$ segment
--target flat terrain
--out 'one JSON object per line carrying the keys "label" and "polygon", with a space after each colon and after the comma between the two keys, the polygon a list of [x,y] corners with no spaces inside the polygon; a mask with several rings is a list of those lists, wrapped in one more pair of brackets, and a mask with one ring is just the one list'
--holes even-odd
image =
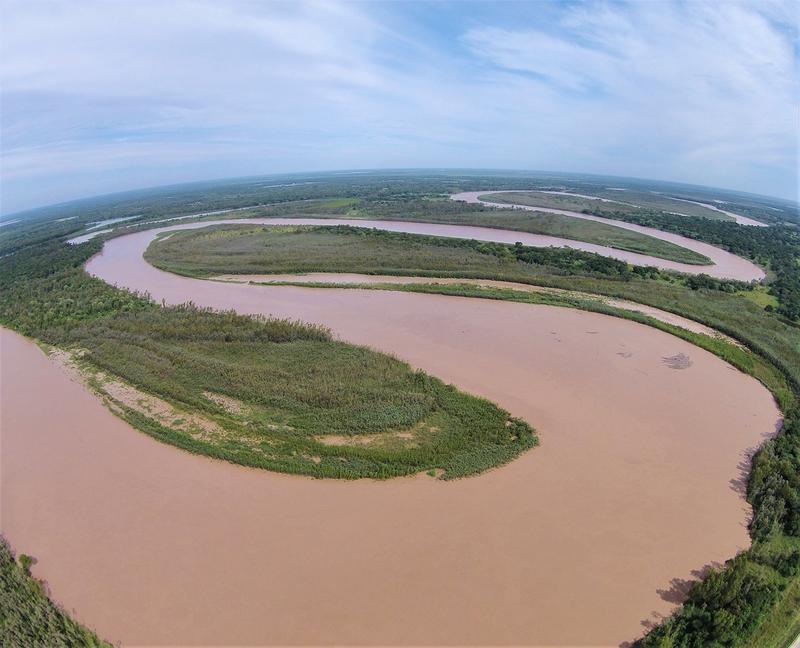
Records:
{"label": "flat terrain", "polygon": [[[29,368],[28,376],[4,382],[4,403],[14,404],[4,455],[16,458],[2,473],[17,486],[4,502],[4,530],[41,560],[36,567],[80,619],[91,619],[103,636],[133,644],[218,642],[455,643],[616,644],[638,634],[653,611],[668,612],[670,578],[685,578],[709,561],[723,560],[748,544],[742,493],[729,487],[745,452],[773,431],[778,414],[766,390],[713,356],[674,337],[631,322],[573,310],[426,295],[228,285],[167,275],[140,259],[152,232],[113,240],[90,265],[92,273],[174,303],[192,297],[198,304],[300,318],[329,325],[346,339],[395,353],[471,392],[490,398],[538,427],[544,444],[499,471],[446,485],[428,477],[388,482],[323,483],[254,472],[182,453],[133,433],[49,363],[34,346],[3,344],[21,355],[11,365]],[[25,405],[29,380],[45,386],[54,399],[47,410]],[[32,501],[47,502],[47,512],[33,521],[25,513]],[[46,416],[58,418],[60,435],[54,440]],[[171,600],[169,619],[163,618],[161,600]],[[87,567],[77,546],[93,555]],[[239,605],[226,606],[232,587]],[[118,561],[120,543],[126,547],[126,561]]]}
{"label": "flat terrain", "polygon": [[731,216],[721,211],[708,208],[698,204],[651,193],[631,191],[619,192],[610,191],[598,192],[597,198],[552,192],[531,191],[533,192],[496,193],[487,193],[485,198],[491,202],[503,202],[521,204],[529,206],[559,209],[580,212],[587,210],[591,212],[598,209],[616,211],[633,214],[645,210],[653,210],[718,220],[732,220]]}
{"label": "flat terrain", "polygon": [[624,264],[612,263],[604,264],[594,256],[577,253],[571,256],[542,254],[544,261],[552,256],[553,267],[524,261],[515,256],[517,248],[508,245],[348,226],[294,226],[250,225],[242,223],[173,232],[154,242],[145,253],[146,260],[163,269],[191,276],[210,276],[226,273],[343,272],[416,274],[430,276],[453,276],[531,279],[548,274],[595,267],[615,273],[625,270]]}
{"label": "flat terrain", "polygon": [[[42,210],[49,220],[24,219],[4,229],[0,258],[0,323],[56,346],[49,361],[30,342],[2,332],[0,386],[3,409],[2,528],[14,548],[34,555],[33,577],[46,578],[54,599],[108,640],[124,637],[126,643],[537,643],[539,645],[615,645],[632,639],[682,600],[677,613],[659,624],[642,644],[662,648],[668,636],[675,644],[780,646],[800,623],[797,613],[799,382],[797,239],[791,208],[770,199],[619,181],[624,193],[589,180],[494,178],[368,174],[336,179],[308,178],[294,183],[215,183],[81,202]],[[697,266],[556,236],[458,223],[457,219],[541,215],[542,210],[575,222],[608,226],[680,246],[714,260],[714,266]],[[672,214],[652,207],[608,212],[611,199],[594,200],[604,190],[616,198],[630,191],[722,205],[772,223],[772,227],[743,227],[733,221]],[[538,188],[548,194],[598,202],[600,216],[546,207],[488,208],[477,200],[491,187],[496,191]],[[113,240],[89,265],[98,279],[82,271],[106,239],[174,219],[256,218],[200,231],[171,226],[147,258],[183,277],[153,269],[141,258],[153,231]],[[44,613],[48,601],[24,595],[26,579],[5,579],[0,596],[10,592],[13,615],[30,603]],[[750,464],[750,453],[777,428],[775,402],[753,378],[774,395],[786,421]],[[319,283],[320,287],[246,285],[281,278]],[[311,480],[273,470],[321,477],[397,477],[395,480]],[[416,367],[455,384],[496,406],[415,371]],[[84,245],[65,245],[63,241],[110,229]],[[155,301],[113,287],[104,281],[147,291]],[[732,279],[763,276],[765,283],[754,287]],[[369,287],[332,288],[330,282],[363,282]],[[534,423],[544,444],[530,453]],[[753,546],[718,570],[704,569]],[[26,569],[1,558],[4,574]],[[400,360],[352,344],[366,344]]]}
{"label": "flat terrain", "polygon": [[147,261],[165,270],[193,276],[208,276],[227,273],[333,272],[341,271],[380,272],[396,269],[406,272],[411,268],[423,273],[477,272],[494,273],[505,271],[522,275],[536,272],[536,266],[519,262],[509,254],[503,257],[493,253],[493,247],[483,252],[477,247],[450,245],[444,239],[348,227],[248,225],[244,223],[170,233],[150,246],[144,255]]}
{"label": "flat terrain", "polygon": [[[599,246],[637,253],[680,263],[701,265],[709,263],[708,257],[691,249],[659,237],[657,233],[640,232],[625,228],[614,222],[602,222],[575,218],[566,214],[538,212],[534,215],[523,212],[510,213],[493,209],[478,211],[467,209],[432,209],[424,216],[424,222],[470,225],[514,230],[569,240],[582,241]],[[421,220],[410,212],[394,211],[391,215],[392,220]],[[370,212],[366,209],[363,214],[356,211],[351,215],[368,217]],[[507,199],[499,202],[513,202],[509,197],[521,194],[506,194]],[[431,201],[432,207],[439,201]]]}
{"label": "flat terrain", "polygon": [[77,363],[89,377],[89,382],[125,420],[156,438],[191,451],[255,467],[319,477],[360,478],[387,478],[429,470],[448,480],[502,465],[536,444],[532,429],[492,404],[466,395],[390,357],[334,340],[326,331],[283,321],[258,321],[229,314],[221,315],[191,308],[177,308],[158,313],[147,310],[113,321],[99,320],[85,325],[66,342],[76,351]]}
{"label": "flat terrain", "polygon": [[[149,245],[144,255],[149,262],[164,270],[197,277],[237,274],[244,280],[269,281],[275,278],[262,275],[284,274],[283,281],[306,281],[337,282],[337,273],[360,273],[369,275],[394,274],[377,280],[387,283],[405,282],[404,277],[449,278],[453,281],[476,279],[505,282],[522,282],[523,286],[553,288],[580,295],[599,294],[615,300],[627,300],[624,308],[657,308],[657,319],[670,322],[670,315],[689,317],[694,324],[681,324],[688,327],[705,325],[726,333],[766,354],[796,380],[800,380],[800,334],[794,327],[767,315],[752,290],[733,294],[721,290],[693,289],[688,278],[683,284],[670,275],[660,280],[616,276],[614,267],[569,265],[564,268],[547,264],[547,256],[536,263],[519,260],[529,258],[525,252],[518,259],[509,251],[518,249],[478,242],[341,226],[275,226],[228,224],[192,229],[172,230]],[[340,278],[341,282],[372,281],[363,276],[359,279]],[[315,273],[302,278],[286,273]],[[591,274],[595,276],[574,276],[572,272]],[[561,262],[555,256],[550,263]],[[496,283],[497,288],[510,287]],[[317,273],[329,273],[320,278]]]}
{"label": "flat terrain", "polygon": [[[742,281],[759,280],[765,273],[754,263],[713,246],[668,233],[657,232],[666,239],[686,240],[686,245],[706,255],[713,261],[713,265],[699,266],[663,260],[635,253],[620,251],[588,243],[505,229],[495,229],[485,226],[453,225],[412,221],[406,222],[389,220],[347,219],[331,217],[310,218],[298,215],[293,217],[247,218],[246,222],[250,224],[283,226],[292,225],[334,226],[339,225],[377,229],[387,231],[441,237],[511,244],[520,243],[525,246],[541,248],[564,247],[593,253],[607,258],[634,264],[693,274],[706,274],[712,277]],[[176,225],[158,230],[173,229],[192,229],[211,224],[239,224],[243,220],[219,220]],[[636,227],[626,223],[627,227]]]}

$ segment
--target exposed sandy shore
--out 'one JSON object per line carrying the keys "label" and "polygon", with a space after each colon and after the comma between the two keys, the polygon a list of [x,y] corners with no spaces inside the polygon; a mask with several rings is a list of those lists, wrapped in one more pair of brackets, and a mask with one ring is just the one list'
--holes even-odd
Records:
{"label": "exposed sandy shore", "polygon": [[[644,256],[615,250],[616,254],[602,254],[640,265],[653,265],[661,268],[694,274],[703,273],[720,278],[729,278],[743,281],[762,280],[765,276],[764,271],[752,262],[709,244],[694,240],[680,235],[619,220],[614,220],[567,210],[506,203],[499,203],[483,200],[479,197],[495,193],[528,193],[523,190],[491,191],[463,192],[452,195],[450,199],[471,203],[476,203],[499,208],[508,208],[559,214],[585,220],[594,221],[637,232],[681,246],[704,255],[713,261],[714,266],[699,266],[657,259],[653,262],[644,263],[633,258]],[[597,250],[587,248],[590,244],[578,245],[562,244],[566,246],[592,251]]]}
{"label": "exposed sandy shore", "polygon": [[543,444],[509,465],[474,478],[445,483],[423,476],[389,481],[321,481],[247,469],[185,453],[130,429],[30,343],[2,331],[2,529],[14,546],[38,558],[33,574],[47,580],[56,598],[109,639],[128,645],[347,645],[616,645],[639,635],[647,622],[669,611],[677,598],[671,582],[749,546],[740,480],[747,452],[774,431],[780,413],[765,388],[714,356],[672,336],[629,321],[569,309],[411,293],[241,285],[188,279],[157,271],[140,258],[154,231],[114,239],[88,265],[89,272],[115,284],[151,292],[153,298],[297,318],[328,325],[342,338],[390,352],[473,393],[489,398],[536,426]]}

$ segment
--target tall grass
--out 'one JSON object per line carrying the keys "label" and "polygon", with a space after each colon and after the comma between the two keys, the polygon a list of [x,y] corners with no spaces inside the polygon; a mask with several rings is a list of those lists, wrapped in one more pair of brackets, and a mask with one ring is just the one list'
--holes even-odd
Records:
{"label": "tall grass", "polygon": [[15,557],[5,539],[0,535],[0,645],[9,648],[112,648],[110,644],[101,640],[91,631],[70,618],[67,613],[48,598],[43,584],[32,577],[29,571],[31,558],[24,555]]}
{"label": "tall grass", "polygon": [[[99,390],[109,381],[119,381],[167,403],[166,407],[188,418],[198,413],[207,424],[204,430],[166,422],[117,398],[114,408],[136,427],[164,441],[192,451],[246,465],[318,477],[385,478],[438,469],[443,480],[471,475],[511,460],[537,443],[532,428],[486,400],[470,396],[390,356],[333,340],[327,330],[291,321],[249,317],[191,306],[159,307],[143,296],[121,291],[87,275],[80,266],[100,245],[93,242],[78,246],[50,243],[34,245],[0,261],[0,317],[2,323],[51,344],[80,352],[81,364]],[[232,399],[239,404],[235,413],[227,410],[214,396]],[[344,436],[344,441],[332,446],[325,438]]]}

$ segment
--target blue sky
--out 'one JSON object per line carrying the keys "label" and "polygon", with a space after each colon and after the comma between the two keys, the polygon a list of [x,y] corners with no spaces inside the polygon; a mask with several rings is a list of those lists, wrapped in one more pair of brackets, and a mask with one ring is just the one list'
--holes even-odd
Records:
{"label": "blue sky", "polygon": [[354,168],[427,167],[517,168],[600,173],[692,182],[798,199],[798,3],[766,0],[755,2],[353,2],[105,1],[48,2],[1,0],[0,79],[2,86],[2,213],[100,193],[193,180],[283,172]]}

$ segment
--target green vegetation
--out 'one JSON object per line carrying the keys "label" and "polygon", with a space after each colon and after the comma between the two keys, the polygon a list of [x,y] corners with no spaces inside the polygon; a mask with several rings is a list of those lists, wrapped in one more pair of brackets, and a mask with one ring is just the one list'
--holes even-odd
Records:
{"label": "green vegetation", "polygon": [[656,647],[677,647],[740,646],[747,645],[744,640],[752,636],[779,598],[787,580],[773,569],[748,559],[747,555],[740,555],[730,561],[723,570],[713,569],[704,579],[690,588],[687,599],[680,610],[639,643],[643,648]]}
{"label": "green vegetation", "polygon": [[[95,220],[135,216],[116,227],[116,233],[145,228],[162,218],[252,205],[234,216],[341,216],[525,228],[532,215],[450,202],[449,192],[515,189],[561,189],[627,201],[638,191],[705,201],[724,197],[726,209],[777,224],[768,228],[741,227],[732,222],[664,213],[692,209],[684,202],[679,209],[651,202],[637,210],[592,205],[591,213],[663,229],[715,244],[767,266],[771,280],[766,289],[702,277],[688,278],[573,251],[396,235],[355,233],[343,227],[324,233],[310,229],[276,232],[280,245],[264,239],[276,261],[265,267],[255,249],[242,248],[241,265],[247,272],[342,271],[502,279],[637,301],[695,319],[740,341],[747,349],[685,331],[578,296],[479,288],[466,285],[405,285],[402,289],[587,308],[634,319],[690,339],[759,379],[773,391],[785,414],[783,430],[754,457],[747,498],[753,505],[752,548],[692,587],[686,605],[639,642],[644,646],[750,646],[782,648],[800,624],[800,424],[800,331],[794,321],[800,317],[800,244],[796,205],[775,199],[709,191],[696,187],[613,180],[629,192],[608,191],[608,179],[550,174],[465,174],[396,172],[333,177],[314,174],[293,178],[197,184],[101,198],[38,210],[0,233],[0,322],[46,342],[72,349],[95,386],[123,416],[145,431],[186,448],[240,462],[316,474],[391,476],[398,469],[456,476],[503,462],[536,442],[530,429],[484,401],[467,397],[384,356],[332,342],[323,331],[289,322],[261,321],[192,308],[158,308],[145,297],[118,290],[87,276],[80,266],[102,245],[97,241],[70,248],[61,241],[82,232]],[[179,262],[165,256],[158,260],[188,274],[230,272],[219,263],[212,268],[186,256]],[[375,415],[363,408],[354,434],[343,413],[364,398],[381,403]],[[346,393],[330,383],[329,372],[358,373],[357,389]],[[5,617],[30,623],[22,597],[0,607]],[[457,439],[465,454],[454,454],[445,432],[463,424],[470,432]],[[328,415],[344,434],[327,434],[329,445],[318,430]],[[326,358],[316,373],[308,366],[310,349],[319,349]],[[319,387],[326,398],[317,401],[302,390]],[[263,431],[264,444],[254,443],[254,429]],[[301,250],[316,244],[313,262]],[[262,385],[280,391],[263,396]],[[393,393],[381,394],[385,378]],[[134,391],[129,399],[115,384]],[[162,254],[160,243],[147,254]],[[160,406],[172,420],[157,415]],[[298,386],[287,374],[298,374]]]}
{"label": "green vegetation", "polygon": [[532,213],[523,211],[503,212],[498,210],[475,215],[468,212],[457,214],[457,218],[450,220],[443,219],[435,221],[508,229],[581,241],[684,263],[701,265],[712,263],[708,257],[666,241],[632,231],[606,224],[553,213]]}
{"label": "green vegetation", "polygon": [[699,321],[739,340],[763,356],[800,384],[800,333],[797,328],[764,311],[751,301],[737,294],[745,285],[735,282],[670,274],[647,268],[633,268],[622,262],[575,250],[539,248],[409,234],[343,226],[327,227],[279,227],[242,224],[176,232],[166,239],[152,243],[144,255],[148,261],[166,270],[192,276],[210,276],[227,273],[244,274],[310,272],[348,272],[505,280],[627,299],[659,308]]}
{"label": "green vegetation", "polygon": [[[158,309],[110,319],[97,320],[69,331],[58,343],[85,349],[80,361],[162,400],[174,408],[165,422],[128,402],[115,400],[125,419],[157,438],[194,452],[276,471],[340,478],[386,478],[434,469],[442,469],[445,480],[474,474],[508,461],[536,443],[530,428],[490,403],[465,394],[389,356],[333,340],[326,331],[285,321],[259,320],[230,313],[217,313],[186,306]],[[194,417],[195,428],[169,425],[170,419]]]}
{"label": "green vegetation", "polygon": [[[634,214],[645,209],[681,214],[718,220],[733,220],[725,214],[696,204],[673,199],[662,195],[631,191],[620,192],[614,191],[597,192],[598,199],[586,198],[575,196],[536,192],[507,194],[495,193],[484,195],[479,198],[492,202],[524,204],[528,206],[560,209],[578,212],[591,211],[597,208],[618,211]],[[614,201],[609,203],[604,200]]]}
{"label": "green vegetation", "polygon": [[375,274],[404,273],[459,276],[463,273],[481,275],[500,273],[523,277],[534,277],[550,271],[594,273],[610,276],[622,276],[632,272],[624,262],[581,251],[562,248],[532,248],[472,240],[426,236],[347,226],[308,226],[288,227],[256,225],[221,225],[201,229],[180,231],[151,245],[145,255],[148,261],[166,270],[193,276],[207,276],[224,273],[312,272],[319,271],[355,271]]}
{"label": "green vegetation", "polygon": [[350,218],[390,218],[394,220],[465,225],[500,228],[576,240],[679,262],[698,265],[709,264],[710,260],[703,255],[666,241],[608,224],[578,219],[565,215],[496,209],[454,201],[438,199],[421,201],[418,205],[411,203],[405,209],[395,210],[371,203],[367,204],[348,203],[346,211],[328,207],[331,201],[312,201],[301,204],[292,204],[293,212],[288,204],[251,212],[247,215],[316,216],[338,216],[345,215]]}
{"label": "green vegetation", "polygon": [[748,642],[748,648],[759,648],[788,647],[800,634],[800,578],[794,578],[783,595],[776,603]]}
{"label": "green vegetation", "polygon": [[761,381],[773,394],[782,406],[790,407],[794,402],[794,395],[788,379],[782,371],[756,353],[721,338],[693,332],[641,313],[610,305],[601,299],[585,293],[541,291],[530,292],[509,287],[483,286],[470,283],[412,283],[408,284],[380,283],[369,284],[297,282],[285,281],[277,284],[324,288],[365,289],[423,293],[511,301],[532,304],[539,304],[574,308],[606,314],[634,321],[654,327],[686,340],[717,355],[737,368]]}
{"label": "green vegetation", "polygon": [[[787,225],[767,227],[753,227],[741,226],[735,223],[685,217],[660,211],[639,209],[633,212],[628,208],[619,210],[615,204],[598,203],[582,210],[586,213],[608,218],[621,220],[649,227],[653,227],[710,243],[723,248],[737,255],[752,259],[771,270],[776,278],[770,285],[769,292],[779,301],[778,312],[792,320],[800,320],[800,267],[797,262],[800,257],[800,232],[795,226]],[[504,201],[512,202],[524,194],[501,195]]]}
{"label": "green vegetation", "polygon": [[742,291],[737,294],[749,300],[764,310],[768,306],[770,306],[770,311],[776,310],[779,304],[776,298],[768,292],[767,288],[763,286],[758,286],[750,291]]}
{"label": "green vegetation", "polygon": [[[767,268],[775,278],[768,284],[768,292],[777,299],[778,307],[769,307],[783,316],[794,321],[800,319],[800,273],[798,263],[800,256],[800,231],[795,223],[786,223],[769,227],[751,227],[738,225],[734,222],[688,217],[647,209],[639,209],[634,212],[612,210],[607,203],[600,203],[583,212],[611,219],[621,220],[674,233],[709,243],[751,260]],[[332,211],[321,206],[321,201],[307,201],[282,204],[239,214],[243,216],[344,216],[356,218],[383,218],[408,221],[459,224],[501,228],[539,233],[537,222],[549,214],[499,209],[441,199],[390,200],[384,199],[361,200],[358,205]],[[506,200],[513,202],[519,194],[514,194]]]}
{"label": "green vegetation", "polygon": [[29,569],[34,559],[23,554],[16,560],[4,538],[0,537],[0,645],[9,647],[44,648],[111,648],[111,644],[100,640],[94,633],[71,619],[64,610],[57,606],[48,598],[43,584],[31,577]]}
{"label": "green vegetation", "polygon": [[[537,442],[531,427],[488,402],[465,394],[386,355],[332,340],[327,331],[288,321],[253,318],[198,309],[190,305],[165,308],[88,276],[80,267],[101,245],[93,241],[77,246],[49,243],[29,247],[0,261],[0,322],[45,342],[78,352],[83,369],[94,378],[94,385],[131,424],[161,440],[198,453],[266,469],[325,477],[353,478],[364,477],[384,478],[437,469],[444,480],[474,474],[511,460]],[[106,387],[120,384],[129,398],[119,396],[120,390]],[[189,423],[171,425],[172,419]]]}

